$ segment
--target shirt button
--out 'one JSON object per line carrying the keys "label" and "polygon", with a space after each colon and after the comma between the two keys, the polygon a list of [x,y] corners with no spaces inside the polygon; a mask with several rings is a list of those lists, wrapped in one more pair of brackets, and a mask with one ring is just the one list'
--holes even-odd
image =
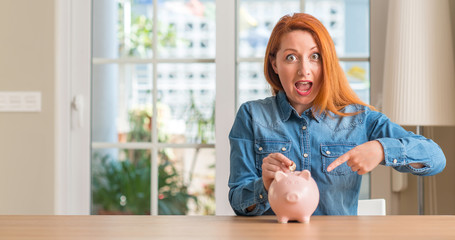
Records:
{"label": "shirt button", "polygon": [[264,149],[261,147],[259,147],[258,150],[261,151]]}
{"label": "shirt button", "polygon": [[397,159],[393,159],[393,163],[396,164],[397,163]]}
{"label": "shirt button", "polygon": [[281,150],[283,151],[286,151],[286,148],[284,147],[283,146]]}
{"label": "shirt button", "polygon": [[304,126],[303,125],[302,130],[306,130],[307,128],[308,127]]}
{"label": "shirt button", "polygon": [[326,151],[326,154],[330,155],[332,153],[330,151]]}
{"label": "shirt button", "polygon": [[263,195],[261,193],[259,196],[260,199],[263,199]]}
{"label": "shirt button", "polygon": [[307,155],[309,154],[305,153],[302,155],[306,158],[309,156]]}

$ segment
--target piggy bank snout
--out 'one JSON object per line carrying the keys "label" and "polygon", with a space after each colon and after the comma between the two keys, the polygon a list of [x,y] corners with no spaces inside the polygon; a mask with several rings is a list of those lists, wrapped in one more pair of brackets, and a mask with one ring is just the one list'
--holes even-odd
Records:
{"label": "piggy bank snout", "polygon": [[286,200],[291,203],[295,203],[299,201],[300,197],[300,194],[297,192],[291,192],[287,194],[286,195]]}

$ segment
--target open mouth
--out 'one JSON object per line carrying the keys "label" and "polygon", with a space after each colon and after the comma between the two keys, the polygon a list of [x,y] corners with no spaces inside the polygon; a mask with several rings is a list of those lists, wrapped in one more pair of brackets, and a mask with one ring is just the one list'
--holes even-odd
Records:
{"label": "open mouth", "polygon": [[295,86],[297,91],[300,95],[308,95],[311,91],[313,83],[309,81],[300,81],[296,83],[295,82]]}

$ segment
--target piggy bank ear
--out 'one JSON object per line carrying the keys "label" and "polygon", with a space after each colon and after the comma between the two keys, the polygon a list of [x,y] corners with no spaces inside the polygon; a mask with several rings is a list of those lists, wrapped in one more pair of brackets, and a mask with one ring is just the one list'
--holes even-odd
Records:
{"label": "piggy bank ear", "polygon": [[304,178],[305,180],[309,180],[311,177],[311,173],[307,170],[303,170],[299,175],[299,176]]}
{"label": "piggy bank ear", "polygon": [[287,177],[287,175],[282,171],[277,171],[275,174],[275,179],[278,183],[279,182],[283,179]]}

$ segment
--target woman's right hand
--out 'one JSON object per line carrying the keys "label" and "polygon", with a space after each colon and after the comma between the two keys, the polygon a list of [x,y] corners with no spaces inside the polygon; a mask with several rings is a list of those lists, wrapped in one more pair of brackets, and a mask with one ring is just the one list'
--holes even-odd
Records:
{"label": "woman's right hand", "polygon": [[262,175],[264,186],[267,192],[268,192],[270,186],[273,180],[274,180],[275,174],[277,171],[290,172],[289,167],[293,162],[281,153],[272,153],[263,159],[262,168]]}

